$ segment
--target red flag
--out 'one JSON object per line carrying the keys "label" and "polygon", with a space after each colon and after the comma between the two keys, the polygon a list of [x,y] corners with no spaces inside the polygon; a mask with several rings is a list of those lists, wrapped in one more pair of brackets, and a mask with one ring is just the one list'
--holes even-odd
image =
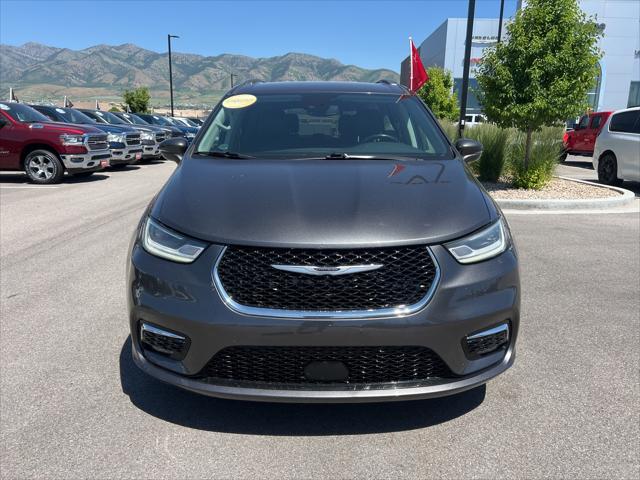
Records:
{"label": "red flag", "polygon": [[425,83],[430,79],[421,60],[419,53],[410,36],[410,47],[411,51],[410,66],[410,91],[415,92]]}

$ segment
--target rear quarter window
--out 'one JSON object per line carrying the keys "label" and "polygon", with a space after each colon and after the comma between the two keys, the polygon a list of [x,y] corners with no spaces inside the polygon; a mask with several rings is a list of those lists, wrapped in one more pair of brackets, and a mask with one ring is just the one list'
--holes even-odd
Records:
{"label": "rear quarter window", "polygon": [[611,132],[630,133],[640,133],[640,110],[636,110],[632,111],[629,111],[617,113],[613,115],[610,122],[609,129]]}

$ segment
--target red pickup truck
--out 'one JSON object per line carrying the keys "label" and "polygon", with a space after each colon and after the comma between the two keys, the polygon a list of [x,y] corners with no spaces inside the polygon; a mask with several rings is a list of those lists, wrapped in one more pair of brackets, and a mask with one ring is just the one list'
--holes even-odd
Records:
{"label": "red pickup truck", "polygon": [[32,182],[40,184],[60,183],[65,172],[74,175],[86,176],[109,165],[110,154],[106,133],[93,127],[51,122],[48,118],[30,107],[19,103],[0,103],[0,170],[24,170]]}
{"label": "red pickup truck", "polygon": [[602,112],[595,112],[583,115],[578,123],[574,125],[574,129],[565,132],[563,140],[564,146],[564,152],[560,160],[564,161],[569,154],[576,155],[592,156],[594,150],[596,139],[608,118],[613,112],[611,111],[604,111]]}

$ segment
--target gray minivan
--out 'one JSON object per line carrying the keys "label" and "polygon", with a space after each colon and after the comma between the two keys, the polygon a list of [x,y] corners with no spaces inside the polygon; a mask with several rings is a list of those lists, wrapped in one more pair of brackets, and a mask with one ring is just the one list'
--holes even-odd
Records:
{"label": "gray minivan", "polygon": [[481,144],[464,138],[452,145],[427,107],[403,86],[387,83],[314,82],[246,83],[231,90],[216,107],[190,145],[184,138],[167,139],[161,146],[162,154],[179,165],[143,215],[130,247],[127,284],[133,357],[140,369],[165,382],[207,395],[248,400],[337,402],[418,399],[457,393],[483,384],[513,365],[519,323],[520,293],[517,255],[506,219],[466,165],[481,155]]}

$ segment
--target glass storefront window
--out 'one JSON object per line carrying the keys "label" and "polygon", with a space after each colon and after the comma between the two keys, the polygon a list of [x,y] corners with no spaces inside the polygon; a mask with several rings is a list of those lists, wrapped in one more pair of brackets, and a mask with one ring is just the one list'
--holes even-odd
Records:
{"label": "glass storefront window", "polygon": [[627,108],[635,107],[640,106],[640,81],[632,81],[630,84],[629,94]]}

